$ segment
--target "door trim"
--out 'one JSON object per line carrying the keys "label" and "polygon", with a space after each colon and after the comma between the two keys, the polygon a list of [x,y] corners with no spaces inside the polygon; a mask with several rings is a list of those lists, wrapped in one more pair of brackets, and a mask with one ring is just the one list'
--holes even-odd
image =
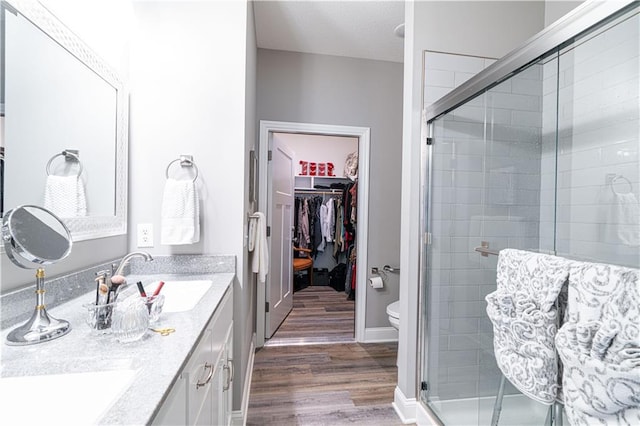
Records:
{"label": "door trim", "polygon": [[[358,250],[357,256],[356,285],[360,291],[356,291],[355,338],[356,342],[364,342],[366,338],[365,333],[367,272],[368,258],[368,229],[369,183],[370,128],[364,127],[271,121],[261,120],[259,134],[259,167],[258,178],[259,184],[258,201],[258,210],[267,214],[268,205],[268,153],[270,136],[273,132],[354,137],[358,137],[358,190],[357,231],[356,238]],[[267,273],[267,283],[258,285],[256,296],[256,347],[264,347],[265,337],[265,309],[266,295],[265,288],[270,278]],[[267,215],[267,225],[271,227],[271,218]],[[269,251],[271,246],[271,238],[268,241]]]}

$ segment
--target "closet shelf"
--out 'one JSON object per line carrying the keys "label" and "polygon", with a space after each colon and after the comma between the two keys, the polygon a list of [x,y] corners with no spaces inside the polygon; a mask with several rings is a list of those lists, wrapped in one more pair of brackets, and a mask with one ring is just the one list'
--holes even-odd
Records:
{"label": "closet shelf", "polygon": [[[352,182],[349,178],[342,176],[320,176],[298,175],[294,175],[294,190],[305,190],[326,191],[330,191],[330,189],[322,188],[315,189],[315,185],[324,185],[328,186],[332,183],[342,182],[347,183]],[[341,191],[340,189],[335,191]]]}

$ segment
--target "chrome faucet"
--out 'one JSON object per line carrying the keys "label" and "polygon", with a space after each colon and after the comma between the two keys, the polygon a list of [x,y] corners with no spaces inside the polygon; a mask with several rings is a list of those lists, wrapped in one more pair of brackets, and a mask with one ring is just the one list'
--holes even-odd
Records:
{"label": "chrome faucet", "polygon": [[117,267],[117,268],[113,269],[114,264],[112,267],[112,277],[118,275],[122,275],[122,272],[125,266],[129,261],[131,259],[135,257],[141,257],[145,259],[145,261],[152,261],[153,257],[149,253],[142,251],[138,251],[136,252],[132,252],[124,256]]}

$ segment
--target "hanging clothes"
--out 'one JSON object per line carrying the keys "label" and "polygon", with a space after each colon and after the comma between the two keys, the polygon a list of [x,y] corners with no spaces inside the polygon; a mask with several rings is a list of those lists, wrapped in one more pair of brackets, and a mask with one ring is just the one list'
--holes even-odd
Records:
{"label": "hanging clothes", "polygon": [[336,214],[334,233],[334,242],[333,255],[337,262],[339,255],[343,250],[343,234],[344,228],[343,223],[343,206],[340,198],[335,200],[336,206],[335,210]]}
{"label": "hanging clothes", "polygon": [[312,257],[316,257],[319,250],[319,246],[322,241],[321,218],[321,213],[320,209],[321,197],[312,197],[308,198],[310,206],[312,206],[310,214],[312,217],[312,231]]}
{"label": "hanging clothes", "polygon": [[300,248],[308,248],[310,243],[309,230],[309,213],[308,200],[303,198],[301,208],[299,209],[298,224],[299,225],[298,232],[298,244]]}
{"label": "hanging clothes", "polygon": [[351,196],[351,215],[350,217],[351,223],[356,224],[357,222],[357,181],[356,181],[349,190],[349,192]]}
{"label": "hanging clothes", "polygon": [[333,235],[335,231],[334,203],[333,198],[329,198],[321,207],[321,214],[322,236],[323,240],[329,243],[333,241]]}

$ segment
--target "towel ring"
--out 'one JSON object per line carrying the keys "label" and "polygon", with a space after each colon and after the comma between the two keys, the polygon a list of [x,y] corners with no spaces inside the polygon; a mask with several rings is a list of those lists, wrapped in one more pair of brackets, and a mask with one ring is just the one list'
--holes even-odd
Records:
{"label": "towel ring", "polygon": [[50,167],[54,159],[60,156],[64,156],[66,161],[72,159],[78,163],[79,167],[78,171],[77,176],[81,175],[83,171],[83,166],[77,154],[68,150],[65,150],[58,154],[56,154],[50,158],[46,165],[46,172],[48,176],[52,176],[51,175]]}
{"label": "towel ring", "polygon": [[194,175],[193,181],[194,183],[197,179],[199,174],[198,168],[194,161],[190,158],[188,158],[192,156],[181,156],[181,158],[171,161],[168,165],[166,169],[166,177],[168,180],[169,176],[169,170],[172,165],[177,162],[180,162],[180,165],[184,167],[194,167],[195,173],[195,177]]}
{"label": "towel ring", "polygon": [[[625,195],[630,193],[633,191],[633,187],[629,179],[621,175],[616,175],[611,179],[611,183],[610,181],[612,192],[616,195]],[[628,185],[629,189],[627,192],[623,193],[617,192],[614,186],[614,184],[619,180],[623,180]]]}

